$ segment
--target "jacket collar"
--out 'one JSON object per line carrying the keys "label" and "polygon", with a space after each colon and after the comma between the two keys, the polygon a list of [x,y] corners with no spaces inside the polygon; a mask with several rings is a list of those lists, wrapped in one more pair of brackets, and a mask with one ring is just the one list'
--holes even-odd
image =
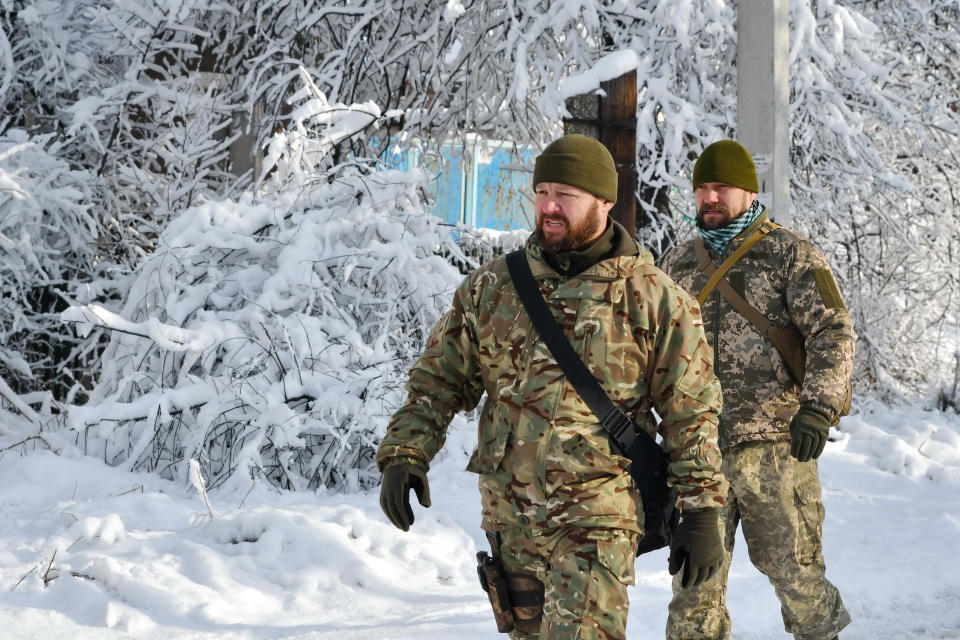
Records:
{"label": "jacket collar", "polygon": [[[619,255],[601,261],[569,279],[573,280],[580,278],[598,280],[615,280],[627,278],[638,266],[646,264],[653,264],[652,254],[635,240],[630,238],[629,242],[633,244],[636,249],[636,255]],[[534,234],[530,234],[526,242],[525,247],[534,277],[538,279],[547,278],[564,279],[564,277],[556,272],[545,259],[541,248]]]}

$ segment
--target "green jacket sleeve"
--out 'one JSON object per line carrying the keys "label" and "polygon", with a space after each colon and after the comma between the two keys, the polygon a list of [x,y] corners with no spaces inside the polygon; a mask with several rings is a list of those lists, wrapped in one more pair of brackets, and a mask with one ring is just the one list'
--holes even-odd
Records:
{"label": "green jacket sleeve", "polygon": [[790,254],[784,264],[786,288],[785,297],[791,320],[805,337],[806,367],[803,387],[800,394],[800,404],[819,410],[830,418],[836,418],[840,411],[851,376],[854,356],[855,338],[852,321],[843,301],[826,258],[809,242],[799,241],[790,246]]}
{"label": "green jacket sleeve", "polygon": [[713,353],[705,338],[699,304],[665,276],[664,294],[657,310],[656,331],[653,336],[650,389],[656,411],[661,419],[659,429],[671,457],[669,468],[671,482],[677,489],[679,506],[685,509],[725,505],[728,484],[721,470],[721,457],[718,442],[718,418],[721,408],[721,389],[713,370]]}

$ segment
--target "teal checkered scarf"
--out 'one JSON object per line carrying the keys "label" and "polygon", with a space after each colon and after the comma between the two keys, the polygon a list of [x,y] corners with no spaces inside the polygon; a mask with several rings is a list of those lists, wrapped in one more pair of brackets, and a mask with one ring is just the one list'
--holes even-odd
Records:
{"label": "teal checkered scarf", "polygon": [[706,230],[697,225],[697,231],[706,244],[715,250],[718,254],[722,255],[729,242],[756,221],[766,209],[756,198],[752,205],[741,215],[726,226],[713,230]]}

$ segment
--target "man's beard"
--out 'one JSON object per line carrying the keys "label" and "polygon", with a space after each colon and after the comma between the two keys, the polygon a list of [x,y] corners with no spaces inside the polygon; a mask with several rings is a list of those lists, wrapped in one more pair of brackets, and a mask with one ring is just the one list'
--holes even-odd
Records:
{"label": "man's beard", "polygon": [[[543,248],[556,252],[576,250],[580,250],[589,245],[601,229],[603,222],[603,217],[600,212],[600,201],[595,201],[588,211],[586,216],[577,226],[571,227],[566,218],[559,216],[542,215],[538,221],[535,230],[535,235]],[[546,220],[557,220],[563,223],[567,233],[558,240],[551,242],[543,231],[543,225]]]}
{"label": "man's beard", "polygon": [[[709,205],[705,205],[700,208],[697,215],[697,226],[706,230],[713,230],[722,228],[727,226],[741,214],[733,215],[728,207],[720,202]],[[708,227],[704,222],[704,212],[718,212],[723,214],[723,218],[717,221],[712,221]]]}

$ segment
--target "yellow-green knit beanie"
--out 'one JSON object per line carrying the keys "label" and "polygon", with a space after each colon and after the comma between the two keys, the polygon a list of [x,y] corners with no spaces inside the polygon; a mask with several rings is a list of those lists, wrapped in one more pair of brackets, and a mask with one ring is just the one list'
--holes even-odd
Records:
{"label": "yellow-green knit beanie", "polygon": [[562,137],[548,145],[536,159],[533,178],[533,188],[544,182],[560,183],[574,186],[589,192],[600,198],[614,202],[617,200],[618,178],[613,157],[603,144],[593,138],[579,134],[571,134]]}

